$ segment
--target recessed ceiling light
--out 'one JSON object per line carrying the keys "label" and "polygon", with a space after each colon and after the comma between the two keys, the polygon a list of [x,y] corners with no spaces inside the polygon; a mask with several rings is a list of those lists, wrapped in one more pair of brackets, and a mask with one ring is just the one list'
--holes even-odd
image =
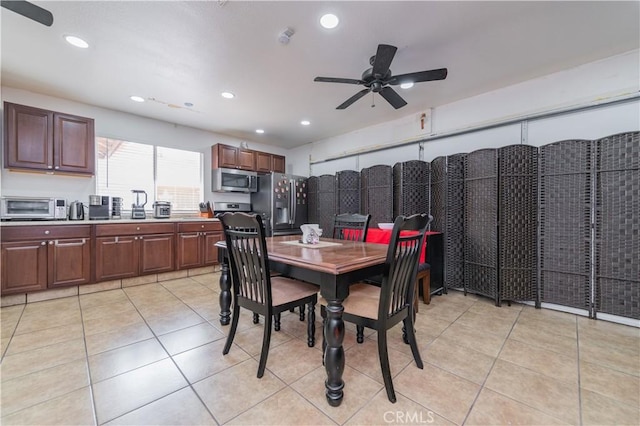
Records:
{"label": "recessed ceiling light", "polygon": [[139,102],[143,102],[146,100],[142,97],[138,96],[133,95],[135,96],[130,96],[130,98],[132,101]]}
{"label": "recessed ceiling light", "polygon": [[413,87],[414,83],[412,82],[407,82],[409,83],[404,83],[399,86],[403,89],[408,89],[412,87]]}
{"label": "recessed ceiling light", "polygon": [[64,37],[67,42],[72,45],[81,48],[87,48],[90,46],[87,42],[80,38],[75,36],[69,35],[68,35]]}
{"label": "recessed ceiling light", "polygon": [[233,93],[229,92],[222,92],[221,95],[223,98],[230,99],[234,98],[236,96]]}
{"label": "recessed ceiling light", "polygon": [[327,29],[331,29],[335,28],[338,24],[339,20],[337,16],[333,14],[325,14],[320,18],[320,22],[323,27]]}
{"label": "recessed ceiling light", "polygon": [[255,132],[259,134],[262,134],[266,132],[262,129],[256,129]]}
{"label": "recessed ceiling light", "polygon": [[306,126],[310,125],[310,121],[306,120],[302,120],[300,123],[301,125]]}

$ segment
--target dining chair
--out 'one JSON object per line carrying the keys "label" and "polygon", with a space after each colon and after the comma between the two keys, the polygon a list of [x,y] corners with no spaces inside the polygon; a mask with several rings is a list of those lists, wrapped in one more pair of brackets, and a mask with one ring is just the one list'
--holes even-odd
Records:
{"label": "dining chair", "polygon": [[[387,330],[402,322],[406,331],[407,339],[417,366],[422,370],[423,366],[417,345],[414,328],[413,302],[414,303],[417,268],[426,231],[430,218],[425,214],[418,214],[408,217],[398,216],[395,220],[390,243],[387,252],[381,286],[379,287],[366,283],[357,283],[349,287],[349,295],[343,302],[343,320],[359,326],[377,330],[378,350],[382,373],[388,398],[392,403],[396,402],[389,362],[387,342]],[[321,314],[323,318],[323,326],[326,321],[326,300],[321,298]],[[326,341],[323,331],[323,352],[326,348]],[[402,235],[400,231],[418,231]]]}
{"label": "dining chair", "polygon": [[241,213],[225,213],[219,217],[222,223],[226,241],[233,289],[233,307],[231,327],[223,351],[223,356],[229,352],[237,329],[241,308],[247,309],[264,317],[264,330],[262,348],[257,375],[258,379],[263,376],[267,360],[271,335],[272,319],[274,319],[276,331],[280,328],[280,314],[296,306],[308,305],[308,346],[313,347],[315,343],[315,306],[317,302],[318,286],[281,276],[270,276],[268,255],[265,238],[265,229],[260,215]]}
{"label": "dining chair", "polygon": [[359,214],[353,214],[347,213],[345,214],[339,214],[334,216],[333,238],[335,239],[357,241],[363,242],[365,241],[371,216],[370,214],[365,215]]}

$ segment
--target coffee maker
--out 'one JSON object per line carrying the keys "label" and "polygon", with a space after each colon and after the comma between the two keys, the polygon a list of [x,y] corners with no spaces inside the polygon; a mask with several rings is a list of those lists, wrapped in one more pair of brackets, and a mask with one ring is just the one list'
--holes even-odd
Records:
{"label": "coffee maker", "polygon": [[121,219],[121,213],[123,201],[124,200],[120,197],[112,197],[112,202],[111,219]]}
{"label": "coffee maker", "polygon": [[106,220],[110,219],[110,196],[90,195],[89,198],[89,220]]}
{"label": "coffee maker", "polygon": [[[131,219],[145,219],[146,215],[144,207],[147,202],[147,193],[143,190],[131,190],[134,195],[134,203],[132,203],[132,208]],[[144,200],[142,203],[140,199],[143,194],[144,196]]]}

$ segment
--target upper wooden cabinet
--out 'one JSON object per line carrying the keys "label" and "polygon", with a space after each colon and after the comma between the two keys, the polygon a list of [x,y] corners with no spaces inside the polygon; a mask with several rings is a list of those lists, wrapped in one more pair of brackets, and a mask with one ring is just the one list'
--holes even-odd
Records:
{"label": "upper wooden cabinet", "polygon": [[5,147],[4,164],[6,168],[48,172],[87,175],[93,175],[95,171],[95,142],[94,123],[93,119],[5,102],[4,107],[4,139]]}
{"label": "upper wooden cabinet", "polygon": [[254,171],[256,166],[255,153],[254,151],[227,145],[220,144],[212,145],[212,164],[214,168],[230,168],[235,169],[250,170]]}
{"label": "upper wooden cabinet", "polygon": [[216,144],[212,146],[212,168],[227,168],[247,170],[261,172],[285,172],[285,157],[265,152],[250,150],[222,144]]}

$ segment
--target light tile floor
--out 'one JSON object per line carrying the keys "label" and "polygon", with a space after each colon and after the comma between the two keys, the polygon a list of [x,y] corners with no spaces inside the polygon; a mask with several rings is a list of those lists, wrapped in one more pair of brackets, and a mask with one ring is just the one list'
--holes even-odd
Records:
{"label": "light tile floor", "polygon": [[263,325],[253,325],[250,313],[243,313],[236,338],[229,355],[221,355],[228,328],[219,325],[218,274],[208,274],[1,309],[1,424],[130,424],[182,424],[187,425],[232,424],[358,425],[367,424],[529,424],[640,425],[640,329],[517,304],[496,308],[490,300],[453,291],[432,299],[431,306],[421,304],[416,326],[424,370],[416,368],[409,347],[402,342],[400,326],[390,332],[390,360],[398,401],[393,405],[387,400],[377,356],[375,333],[369,332],[363,345],[356,344],[354,326],[347,325],[344,401],[340,407],[331,407],[325,402],[319,314],[316,348],[306,346],[306,327],[295,314],[284,314],[281,332],[274,332],[266,372],[262,380],[256,377]]}

